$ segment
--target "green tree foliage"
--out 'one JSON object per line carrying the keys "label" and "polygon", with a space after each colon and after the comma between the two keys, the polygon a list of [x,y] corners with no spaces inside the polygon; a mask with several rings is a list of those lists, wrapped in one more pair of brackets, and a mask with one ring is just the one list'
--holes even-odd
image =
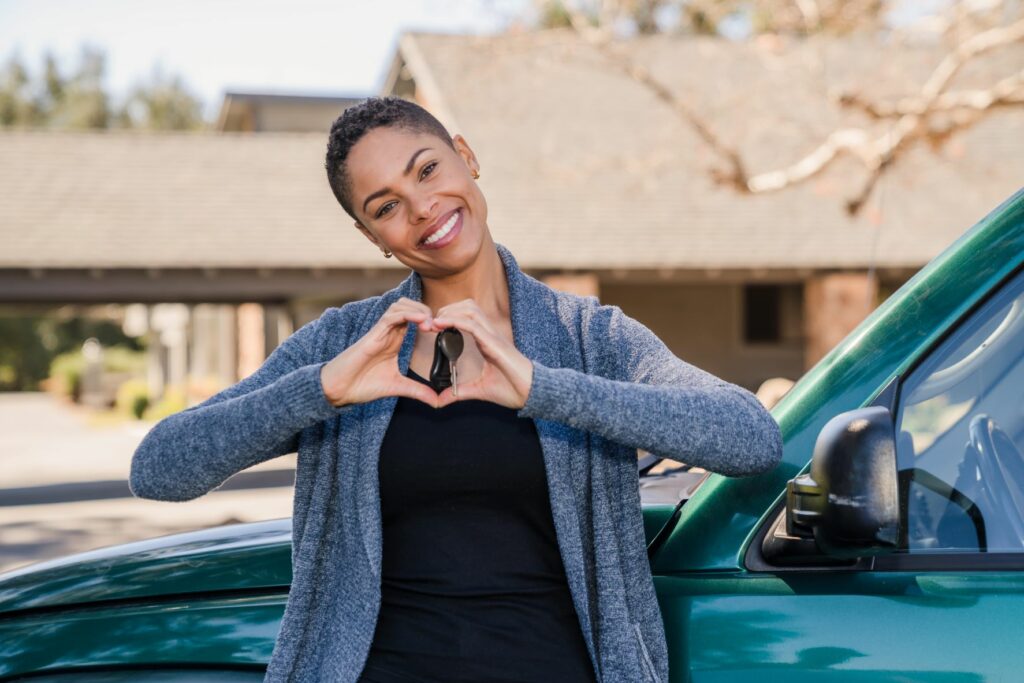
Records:
{"label": "green tree foliage", "polygon": [[87,45],[82,48],[78,66],[69,74],[63,74],[52,52],[45,55],[39,79],[33,82],[30,72],[17,53],[11,55],[0,69],[0,126],[87,130],[122,128],[158,130],[191,130],[205,128],[207,124],[202,117],[202,102],[190,92],[180,75],[165,75],[158,66],[147,81],[137,83],[120,104],[115,104],[105,90],[103,82],[106,70],[106,55],[101,49]]}
{"label": "green tree foliage", "polygon": [[9,126],[19,123],[36,124],[41,118],[29,91],[29,74],[19,59],[15,56],[11,58],[0,73],[0,125]]}
{"label": "green tree foliage", "polygon": [[[165,74],[157,67],[148,80],[136,83],[121,103],[115,105],[104,87],[106,56],[99,48],[84,45],[76,67],[64,74],[52,52],[45,54],[36,80],[17,52],[13,54],[0,67],[0,127],[86,130],[109,129],[190,130],[205,128],[201,101],[191,94],[179,76]],[[140,348],[137,340],[126,337],[115,323],[77,315],[70,317],[58,315],[56,311],[26,311],[22,309],[0,309],[0,391],[39,389],[39,381],[47,377],[52,360],[62,354],[77,352],[86,338],[95,337],[106,347],[118,346],[136,350]]]}
{"label": "green tree foliage", "polygon": [[47,376],[52,353],[39,344],[37,329],[40,315],[0,315],[0,390],[36,390],[39,381]]}
{"label": "green tree foliage", "polygon": [[0,309],[0,391],[33,391],[39,388],[39,381],[47,378],[52,360],[62,353],[78,351],[86,338],[95,337],[105,348],[120,347],[136,351],[144,349],[141,340],[126,336],[116,322],[88,317],[84,315],[64,315],[54,310],[27,311],[15,308]]}
{"label": "green tree foliage", "polygon": [[118,125],[125,127],[158,130],[192,130],[204,128],[206,124],[202,118],[202,102],[190,94],[181,77],[176,75],[165,75],[158,66],[153,72],[150,82],[137,84],[130,92],[126,102],[117,114]]}

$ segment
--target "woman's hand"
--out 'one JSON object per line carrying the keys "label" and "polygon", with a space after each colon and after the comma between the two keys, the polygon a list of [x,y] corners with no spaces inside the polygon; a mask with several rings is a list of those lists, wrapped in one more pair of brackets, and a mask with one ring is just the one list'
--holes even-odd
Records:
{"label": "woman's hand", "polygon": [[391,305],[374,326],[360,339],[323,366],[320,374],[324,392],[330,402],[337,407],[350,404],[362,403],[389,396],[402,396],[416,399],[435,407],[439,407],[439,395],[430,387],[399,373],[398,355],[410,321],[419,324],[421,331],[433,331],[432,312],[425,304],[403,297]]}
{"label": "woman's hand", "polygon": [[458,382],[458,397],[454,395],[450,386],[437,396],[439,408],[460,400],[477,399],[493,402],[510,408],[518,409],[524,406],[532,383],[533,363],[520,353],[509,340],[495,332],[476,302],[469,298],[440,308],[433,320],[433,326],[438,332],[449,327],[455,327],[462,333],[471,335],[484,360],[481,374],[474,382]]}

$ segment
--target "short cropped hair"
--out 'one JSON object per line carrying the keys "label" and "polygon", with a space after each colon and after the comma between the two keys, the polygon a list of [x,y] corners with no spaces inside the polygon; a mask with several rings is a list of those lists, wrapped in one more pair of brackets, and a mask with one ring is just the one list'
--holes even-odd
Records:
{"label": "short cropped hair", "polygon": [[346,167],[346,160],[353,146],[370,130],[380,127],[391,127],[415,133],[433,134],[455,150],[453,139],[443,125],[424,108],[414,102],[398,97],[388,96],[383,98],[370,97],[346,109],[332,124],[327,145],[325,165],[329,185],[337,200],[348,215],[357,220],[353,206],[351,180]]}

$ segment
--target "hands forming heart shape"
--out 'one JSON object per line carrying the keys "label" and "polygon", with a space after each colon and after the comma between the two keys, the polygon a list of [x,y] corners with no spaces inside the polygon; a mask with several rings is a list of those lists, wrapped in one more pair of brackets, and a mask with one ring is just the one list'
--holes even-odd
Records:
{"label": "hands forming heart shape", "polygon": [[[367,402],[387,396],[402,396],[416,399],[438,408],[463,400],[475,399],[488,401],[516,409],[523,408],[532,382],[533,365],[510,341],[496,332],[474,300],[467,299],[442,307],[435,316],[426,304],[402,297],[390,306],[373,327],[360,339],[322,367],[321,376],[323,390],[329,401],[336,406]],[[450,326],[472,337],[485,362],[480,376],[472,382],[459,381],[457,398],[450,387],[438,394],[429,386],[399,373],[398,356],[409,323],[417,323],[421,332],[438,332]]]}

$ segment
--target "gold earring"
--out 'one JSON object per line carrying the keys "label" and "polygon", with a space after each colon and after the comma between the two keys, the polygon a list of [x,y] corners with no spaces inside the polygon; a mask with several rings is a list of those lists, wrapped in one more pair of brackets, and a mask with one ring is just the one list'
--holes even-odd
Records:
{"label": "gold earring", "polygon": [[385,248],[383,251],[385,258],[391,258],[393,254],[392,253],[392,252]]}
{"label": "gold earring", "polygon": [[472,176],[474,179],[478,179],[480,176],[480,175],[479,171],[475,170],[472,171]]}

